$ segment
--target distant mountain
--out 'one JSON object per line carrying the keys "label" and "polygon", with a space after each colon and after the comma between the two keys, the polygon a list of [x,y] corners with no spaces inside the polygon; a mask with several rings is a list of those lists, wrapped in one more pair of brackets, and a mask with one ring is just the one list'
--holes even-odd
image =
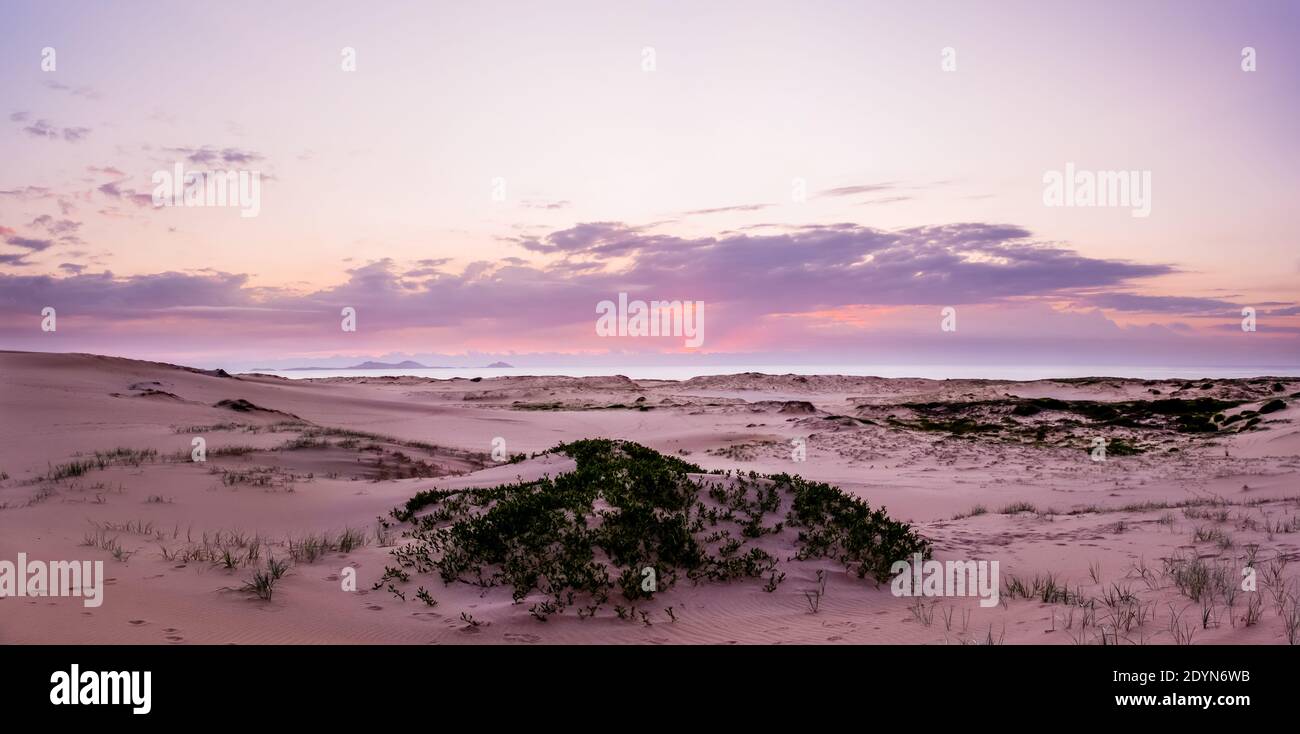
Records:
{"label": "distant mountain", "polygon": [[511,368],[514,366],[505,362],[499,361],[486,365],[486,368]]}
{"label": "distant mountain", "polygon": [[367,361],[360,364],[344,368],[342,369],[436,369],[411,360],[407,360],[399,363],[389,363],[373,361]]}

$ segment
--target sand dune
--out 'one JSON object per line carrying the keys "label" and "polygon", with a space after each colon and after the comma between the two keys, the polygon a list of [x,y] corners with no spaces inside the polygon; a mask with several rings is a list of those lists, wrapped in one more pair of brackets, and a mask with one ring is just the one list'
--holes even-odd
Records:
{"label": "sand dune", "polygon": [[[1264,583],[1270,572],[1293,592],[1300,538],[1300,431],[1295,424],[1297,380],[1146,381],[1113,379],[1012,382],[744,374],[671,382],[605,378],[509,377],[487,379],[355,378],[288,380],[264,375],[234,376],[170,365],[88,355],[2,352],[0,361],[0,558],[102,559],[108,578],[103,606],[91,609],[72,598],[0,598],[0,643],[573,643],[1095,643],[1107,633],[1135,643],[1285,643],[1286,597]],[[417,578],[438,601],[436,608],[371,587],[380,579],[404,528],[376,523],[420,490],[493,486],[572,471],[572,458],[543,452],[559,443],[593,437],[628,439],[711,470],[786,472],[833,484],[909,523],[933,544],[935,559],[998,559],[1003,583],[1051,579],[1067,589],[1063,601],[1040,587],[1030,600],[1003,589],[999,606],[983,609],[974,598],[941,598],[920,604],[853,576],[831,560],[790,563],[787,577],[774,592],[753,581],[678,585],[641,607],[648,618],[626,622],[609,611],[587,620],[566,613],[538,622],[504,590]],[[204,548],[245,554],[255,536],[263,555],[300,556],[303,538],[340,535],[349,528],[364,535],[364,545],[297,559],[266,602],[241,591],[252,566],[229,568],[199,553]],[[1198,561],[1238,586],[1246,567],[1258,570],[1259,592],[1192,600],[1175,577]],[[1204,431],[1199,418],[1151,410],[1150,400],[1230,402]],[[1098,434],[1115,447],[1104,462],[1092,461],[1088,447]],[[819,570],[827,581],[815,614],[804,591],[815,586]],[[1099,403],[1118,406],[1118,418],[1097,421]],[[206,442],[206,462],[190,460],[195,437]],[[356,569],[357,591],[340,588],[347,568]],[[806,460],[795,460],[795,439],[806,445]],[[524,458],[501,464],[493,449]],[[1278,398],[1285,408],[1257,413]]]}

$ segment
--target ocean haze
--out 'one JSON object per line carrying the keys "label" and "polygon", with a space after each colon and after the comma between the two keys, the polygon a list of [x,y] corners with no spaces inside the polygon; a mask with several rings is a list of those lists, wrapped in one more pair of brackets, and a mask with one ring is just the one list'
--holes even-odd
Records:
{"label": "ocean haze", "polygon": [[294,379],[317,378],[410,376],[440,379],[527,376],[556,376],[587,377],[621,375],[634,379],[655,380],[687,380],[695,377],[753,372],[772,374],[874,376],[889,378],[1031,380],[1062,378],[1109,377],[1136,379],[1221,379],[1275,376],[1300,376],[1300,367],[1294,365],[1256,368],[1227,367],[1090,366],[1068,365],[1047,366],[1031,365],[859,365],[632,365],[620,367],[577,367],[551,366],[500,368],[451,367],[424,369],[345,369],[277,370],[259,372]]}

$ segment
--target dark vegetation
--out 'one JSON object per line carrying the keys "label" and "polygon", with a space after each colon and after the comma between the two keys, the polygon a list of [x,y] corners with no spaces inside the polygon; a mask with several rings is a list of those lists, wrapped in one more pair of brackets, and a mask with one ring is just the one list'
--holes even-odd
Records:
{"label": "dark vegetation", "polygon": [[1285,402],[1274,397],[1257,410],[1243,410],[1228,416],[1227,412],[1253,400],[1206,397],[1111,401],[1008,397],[998,399],[955,401],[914,402],[882,407],[894,410],[885,419],[885,424],[902,429],[946,433],[956,437],[981,437],[1045,444],[1079,445],[1080,434],[1107,436],[1107,454],[1120,456],[1138,454],[1153,448],[1153,442],[1170,439],[1177,435],[1208,435],[1227,430],[1252,430],[1261,423],[1260,415],[1286,408]]}
{"label": "dark vegetation", "polygon": [[[558,476],[488,488],[422,491],[391,513],[398,522],[410,523],[409,542],[391,551],[401,567],[417,574],[437,572],[445,583],[462,582],[484,587],[509,586],[516,602],[533,601],[530,612],[541,620],[575,606],[580,617],[591,617],[617,594],[630,603],[647,599],[683,580],[698,583],[759,579],[765,591],[774,591],[786,576],[779,566],[788,561],[832,559],[860,578],[887,581],[891,563],[916,553],[929,554],[929,544],[909,527],[833,486],[788,475],[705,475],[700,467],[631,442],[591,438],[560,445],[551,450],[575,459],[576,470]],[[783,536],[782,547],[795,549],[789,559],[775,556],[772,536]],[[620,602],[615,609],[621,618],[631,614]],[[385,580],[407,580],[395,572]]]}

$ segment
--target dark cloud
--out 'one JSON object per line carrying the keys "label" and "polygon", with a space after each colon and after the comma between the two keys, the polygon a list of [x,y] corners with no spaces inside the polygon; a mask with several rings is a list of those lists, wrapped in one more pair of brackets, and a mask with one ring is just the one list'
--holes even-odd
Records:
{"label": "dark cloud", "polygon": [[895,203],[899,203],[905,201],[913,200],[916,197],[908,196],[890,196],[892,197],[887,197],[859,202],[859,205],[883,205]]}
{"label": "dark cloud", "polygon": [[825,190],[818,192],[817,196],[822,197],[838,197],[894,190],[899,186],[896,182],[885,182],[883,183],[869,184],[840,187]]}
{"label": "dark cloud", "polygon": [[113,166],[95,167],[97,166],[88,166],[87,170],[92,173],[103,174],[115,178],[125,178],[127,174],[121,170]]}
{"label": "dark cloud", "polygon": [[[1036,244],[1025,229],[1007,225],[973,223],[884,231],[851,224],[811,227],[765,236],[737,235],[689,239],[650,234],[621,222],[584,223],[520,245],[563,256],[543,267],[517,259],[472,262],[459,273],[440,271],[441,260],[428,260],[408,269],[387,258],[350,268],[343,284],[309,293],[251,288],[246,275],[216,272],[165,273],[119,277],[78,271],[70,277],[0,275],[0,288],[7,303],[27,309],[34,303],[60,303],[78,312],[125,319],[147,319],[163,312],[205,319],[240,320],[254,312],[280,326],[316,324],[345,304],[363,309],[368,323],[384,329],[485,324],[501,335],[580,323],[593,317],[594,304],[621,291],[645,298],[705,300],[734,324],[750,323],[772,314],[808,313],[841,306],[990,304],[1010,299],[1053,297],[1083,289],[1127,287],[1131,280],[1174,272],[1171,266],[1089,258],[1067,249]],[[261,322],[240,322],[240,328],[258,330]]]}
{"label": "dark cloud", "polygon": [[81,274],[68,277],[0,275],[1,290],[0,305],[19,306],[24,309],[39,301],[62,304],[70,310],[112,318],[133,319],[152,319],[163,311],[191,308],[206,308],[254,305],[258,290],[246,288],[247,276],[223,273],[195,274],[172,272],[124,277],[118,277],[109,272],[94,274]]}
{"label": "dark cloud", "polygon": [[752,204],[702,209],[695,210],[684,212],[685,216],[707,215],[731,212],[742,212],[757,211],[771,207],[773,205],[764,203],[765,204]]}
{"label": "dark cloud", "polygon": [[[54,140],[61,139],[68,142],[79,142],[90,134],[91,128],[81,127],[59,128],[45,119],[38,119],[34,122],[21,129],[30,136]],[[23,112],[17,112],[10,115],[11,120],[19,123],[27,121],[29,113]]]}
{"label": "dark cloud", "polygon": [[527,250],[543,253],[591,252],[594,248],[605,243],[617,246],[618,240],[632,235],[634,231],[625,224],[614,222],[581,223],[570,228],[551,233],[543,238],[525,238],[517,242]]}
{"label": "dark cloud", "polygon": [[211,146],[189,147],[170,148],[164,149],[169,152],[183,155],[190,164],[201,165],[222,164],[235,166],[246,165],[260,161],[265,158],[262,154],[255,152],[232,147],[218,148]]}
{"label": "dark cloud", "polygon": [[136,190],[122,187],[123,181],[119,180],[106,183],[98,187],[98,191],[111,198],[130,202],[141,207],[148,207],[153,205],[152,194],[138,193]]}
{"label": "dark cloud", "polygon": [[51,198],[55,195],[48,188],[35,186],[26,186],[18,189],[6,190],[0,190],[0,196],[5,196],[12,197],[21,201],[27,201]]}
{"label": "dark cloud", "polygon": [[1220,316],[1240,315],[1241,305],[1221,299],[1211,298],[1143,295],[1128,293],[1107,293],[1086,297],[1085,303],[1101,308],[1128,312],[1161,313]]}
{"label": "dark cloud", "polygon": [[68,219],[56,219],[49,215],[40,215],[27,226],[45,230],[49,234],[62,238],[74,236],[82,225],[81,222]]}
{"label": "dark cloud", "polygon": [[53,240],[29,238],[14,235],[6,237],[5,242],[9,245],[24,248],[36,252],[44,251],[53,245]]}

